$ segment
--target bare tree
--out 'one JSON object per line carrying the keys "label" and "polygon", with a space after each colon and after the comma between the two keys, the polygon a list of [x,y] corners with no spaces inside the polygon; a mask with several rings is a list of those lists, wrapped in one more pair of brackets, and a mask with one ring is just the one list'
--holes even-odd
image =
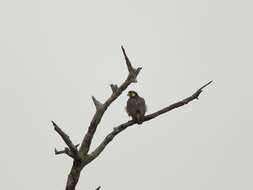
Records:
{"label": "bare tree", "polygon": [[[52,121],[55,130],[61,137],[68,147],[63,150],[59,151],[55,149],[55,154],[65,154],[73,159],[73,164],[68,177],[65,190],[75,190],[76,185],[78,182],[82,169],[100,155],[107,145],[112,141],[115,136],[127,128],[137,123],[135,122],[137,121],[131,120],[118,126],[113,128],[112,132],[108,134],[102,142],[93,151],[89,152],[92,140],[94,135],[103,115],[112,102],[116,100],[129,85],[137,82],[137,76],[142,68],[138,67],[137,69],[133,68],[131,63],[124,50],[123,45],[121,48],[123,52],[129,73],[126,79],[119,87],[115,84],[110,85],[112,92],[111,96],[103,103],[99,102],[93,95],[92,99],[96,108],[96,111],[91,121],[87,132],[84,136],[80,148],[78,149],[79,144],[73,144],[69,137],[56,123]],[[153,119],[158,116],[162,114],[170,111],[174,109],[182,106],[198,98],[204,88],[212,82],[212,80],[197,90],[194,94],[182,100],[160,110],[156,112],[145,116],[143,122]],[[95,189],[99,190],[100,186]]]}

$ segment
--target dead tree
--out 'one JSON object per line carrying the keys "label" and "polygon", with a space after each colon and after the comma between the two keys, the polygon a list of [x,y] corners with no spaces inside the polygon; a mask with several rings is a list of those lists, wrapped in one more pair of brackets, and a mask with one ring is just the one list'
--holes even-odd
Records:
{"label": "dead tree", "polygon": [[[74,190],[78,182],[82,169],[100,155],[107,145],[112,141],[115,136],[127,128],[136,124],[137,121],[131,120],[118,126],[113,128],[112,132],[108,134],[100,144],[94,150],[90,152],[90,148],[92,141],[94,135],[103,115],[112,102],[114,102],[131,83],[137,83],[137,77],[142,68],[140,66],[136,69],[133,67],[122,45],[121,48],[124,56],[129,73],[125,81],[119,86],[115,84],[110,85],[112,92],[111,96],[103,103],[99,102],[93,95],[92,99],[96,108],[96,111],[91,121],[87,132],[84,136],[79,149],[78,148],[79,144],[73,144],[69,137],[56,123],[52,121],[53,126],[55,131],[59,134],[67,146],[64,150],[59,151],[55,149],[55,154],[65,154],[73,159],[73,163],[72,167],[68,176],[65,190]],[[158,116],[162,114],[170,111],[174,109],[182,106],[198,98],[204,88],[212,82],[212,80],[200,88],[192,95],[182,100],[160,110],[154,113],[146,115],[143,122],[153,119]],[[96,189],[100,189],[100,185],[99,187]]]}

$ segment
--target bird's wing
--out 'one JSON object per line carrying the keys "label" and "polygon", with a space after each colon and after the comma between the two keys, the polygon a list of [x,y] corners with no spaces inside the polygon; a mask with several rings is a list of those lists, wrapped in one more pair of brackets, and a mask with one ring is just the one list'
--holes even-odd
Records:
{"label": "bird's wing", "polygon": [[129,100],[128,98],[127,105],[126,109],[128,113],[128,115],[133,116],[135,115],[137,109],[138,103],[135,99],[130,98]]}
{"label": "bird's wing", "polygon": [[128,99],[127,103],[126,110],[129,116],[136,116],[137,111],[138,112],[143,116],[144,116],[147,109],[146,106],[145,101],[142,97],[138,97],[137,99],[132,98]]}
{"label": "bird's wing", "polygon": [[137,102],[136,105],[139,110],[140,111],[143,116],[147,110],[147,109],[144,98],[140,97],[139,97]]}

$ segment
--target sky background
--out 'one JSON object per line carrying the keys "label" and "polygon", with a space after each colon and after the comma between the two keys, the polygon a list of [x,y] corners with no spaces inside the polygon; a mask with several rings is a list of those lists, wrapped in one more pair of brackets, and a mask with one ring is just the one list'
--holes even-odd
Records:
{"label": "sky background", "polygon": [[[167,189],[180,190],[253,190],[252,118],[253,92],[252,84],[253,18],[253,0],[158,0],[154,1],[114,0],[100,1],[70,0],[2,0],[0,4],[0,121],[1,146],[0,167],[1,189],[26,190],[64,189],[67,177],[72,164],[71,159],[64,155],[54,155],[54,148],[61,149],[66,145],[53,129],[50,120],[54,120],[71,138],[75,144],[80,143],[96,110],[90,98],[93,94],[102,103],[111,95],[110,83],[122,84],[128,73],[120,47],[124,46],[134,67],[143,66],[138,78],[139,82],[130,86],[127,90],[135,90],[146,100],[149,114],[191,95],[200,87],[209,81],[215,81],[202,92],[199,100],[165,114],[140,126],[136,125],[119,134],[100,156],[83,170],[76,190],[93,190],[101,184],[101,190],[111,190],[115,189],[126,190],[132,189],[159,190]],[[130,119],[124,111],[127,99],[126,90],[111,106],[105,114],[94,138],[92,151],[113,128]]]}

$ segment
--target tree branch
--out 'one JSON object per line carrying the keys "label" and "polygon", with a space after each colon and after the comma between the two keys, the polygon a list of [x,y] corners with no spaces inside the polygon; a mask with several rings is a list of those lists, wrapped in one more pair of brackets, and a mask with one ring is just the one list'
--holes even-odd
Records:
{"label": "tree branch", "polygon": [[125,58],[125,59],[127,66],[128,70],[131,75],[128,76],[131,78],[131,79],[133,83],[137,83],[137,82],[136,78],[138,74],[142,68],[140,67],[136,68],[138,69],[133,68],[129,59],[127,55],[126,54],[125,50],[123,46],[121,46],[122,51]]}
{"label": "tree branch", "polygon": [[[66,147],[65,148],[66,149],[59,151],[55,148],[54,150],[55,154],[56,155],[63,154],[67,154],[69,156],[74,159],[75,157],[73,153],[72,154],[72,150],[71,152],[70,149]],[[77,148],[80,144],[78,144],[74,146]]]}
{"label": "tree branch", "polygon": [[113,94],[114,93],[118,90],[118,86],[115,84],[110,84],[110,86],[112,90]]}
{"label": "tree branch", "polygon": [[130,61],[127,55],[126,54],[125,50],[123,46],[121,46],[122,51],[126,62],[129,73],[131,73],[134,69],[132,66]]}
{"label": "tree branch", "polygon": [[127,79],[119,86],[121,87],[117,87],[117,85],[111,85],[111,88],[113,92],[111,96],[106,100],[104,104],[99,103],[99,107],[98,104],[95,98],[93,96],[93,101],[96,106],[97,110],[93,117],[93,118],[90,124],[87,132],[85,135],[83,140],[79,151],[83,157],[85,157],[89,151],[92,140],[97,128],[98,124],[99,124],[104,113],[113,101],[115,101],[128,86],[132,83],[137,82],[136,78],[142,68],[140,67],[136,69],[133,68],[129,59],[127,56],[123,46],[121,46],[125,58],[127,67],[129,71],[129,73]]}
{"label": "tree branch", "polygon": [[[127,128],[137,123],[136,121],[132,120],[129,121],[114,128],[112,132],[108,134],[98,147],[90,154],[89,153],[89,157],[88,162],[90,162],[99,156],[100,154],[108,144],[112,141],[115,136]],[[143,122],[153,119],[158,116],[165,113],[189,103],[195,99],[199,99],[198,98],[202,91],[202,89],[209,85],[213,81],[211,81],[209,82],[200,88],[192,95],[187,98],[184,99],[167,107],[156,112],[152,114],[145,116]]]}
{"label": "tree branch", "polygon": [[163,109],[152,114],[148,115],[144,118],[144,121],[147,121],[152,119],[162,114],[174,109],[182,106],[189,103],[190,102],[195,99],[199,99],[198,98],[201,93],[203,88],[204,88],[213,82],[211,81],[209,82],[200,88],[191,96],[187,98],[186,98],[183,100],[173,104]]}
{"label": "tree branch", "polygon": [[55,150],[55,155],[64,154],[65,154],[71,157],[72,158],[74,158],[74,156],[72,152],[66,147],[64,150],[58,151],[55,147],[54,152]]}
{"label": "tree branch", "polygon": [[[54,121],[51,121],[54,127],[54,129],[62,138],[66,144],[69,148],[68,150],[70,151],[72,156],[70,157],[76,158],[80,158],[79,155],[78,151],[77,149],[78,145],[75,146],[72,142],[67,134],[63,131],[61,129]],[[66,152],[67,151],[63,152],[66,153]],[[68,156],[70,154],[69,152]]]}
{"label": "tree branch", "polygon": [[99,110],[103,108],[103,104],[98,101],[93,95],[92,98],[94,104],[96,108],[96,110]]}
{"label": "tree branch", "polygon": [[[137,77],[142,68],[138,67],[137,69],[133,68],[133,67],[122,45],[121,47],[124,56],[127,68],[129,72],[127,77],[125,81],[119,86],[115,84],[110,85],[112,92],[111,96],[103,103],[99,102],[93,95],[92,98],[93,102],[96,108],[96,111],[91,121],[87,131],[83,138],[79,151],[77,148],[78,145],[74,145],[67,134],[62,131],[60,127],[56,123],[52,121],[55,130],[61,137],[64,141],[68,147],[63,150],[59,151],[55,149],[55,154],[66,154],[72,158],[73,158],[73,164],[68,177],[65,190],[75,190],[75,187],[78,182],[80,175],[82,169],[93,160],[98,157],[108,144],[112,141],[115,136],[127,128],[137,123],[135,122],[137,121],[131,120],[118,126],[114,128],[112,132],[108,134],[98,147],[92,152],[88,155],[93,137],[100,122],[102,118],[104,113],[111,104],[113,102],[114,102],[131,83],[137,83]],[[171,105],[152,114],[145,116],[143,122],[150,120],[162,114],[184,105],[198,98],[204,88],[212,82],[212,80],[199,89],[191,96]],[[100,186],[95,189],[100,190]]]}

